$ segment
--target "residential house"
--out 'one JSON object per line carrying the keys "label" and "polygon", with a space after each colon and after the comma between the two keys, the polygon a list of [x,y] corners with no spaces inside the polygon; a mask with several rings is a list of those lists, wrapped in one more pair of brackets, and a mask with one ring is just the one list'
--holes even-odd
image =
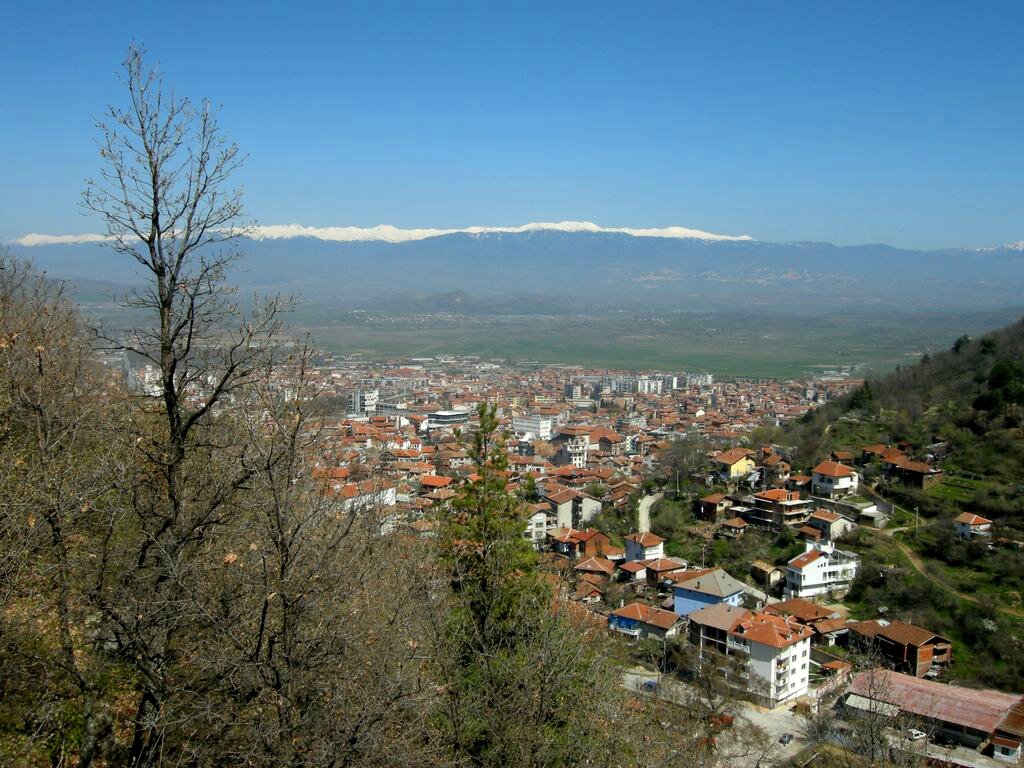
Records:
{"label": "residential house", "polygon": [[784,571],[768,562],[760,560],[756,560],[751,563],[750,572],[754,579],[760,584],[770,589],[779,583],[784,579]]}
{"label": "residential house", "polygon": [[856,576],[859,565],[859,557],[852,553],[836,549],[833,543],[816,543],[808,542],[805,552],[789,561],[787,569],[784,591],[784,598],[845,594]]}
{"label": "residential house", "polygon": [[791,702],[807,693],[809,680],[811,630],[789,618],[762,612],[753,612],[726,604],[718,604],[700,609],[688,615],[690,642],[697,646],[701,659],[711,652],[738,657],[745,662],[745,674],[738,682],[761,703],[772,708]]}
{"label": "residential house", "polygon": [[926,676],[933,666],[940,667],[952,662],[952,644],[950,640],[925,629],[900,621],[872,620],[850,623],[851,642],[860,647],[873,647],[898,671],[921,677]]}
{"label": "residential house", "polygon": [[529,507],[527,514],[524,537],[531,541],[535,549],[539,550],[542,549],[547,538],[550,525],[550,520],[548,512],[548,508],[546,504],[534,504]]}
{"label": "residential house", "polygon": [[802,494],[810,492],[812,479],[811,475],[799,474],[791,474],[785,485],[787,489],[795,491]]}
{"label": "residential house", "polygon": [[993,521],[970,512],[964,512],[954,519],[954,532],[957,537],[966,540],[977,537],[986,537],[991,536]]}
{"label": "residential house", "polygon": [[831,499],[839,498],[855,493],[858,487],[859,477],[856,471],[845,465],[832,461],[825,460],[812,469],[812,495]]}
{"label": "residential house", "polygon": [[584,559],[575,566],[574,570],[578,576],[585,574],[594,574],[608,581],[615,574],[615,564],[610,560],[606,558],[598,556],[593,556],[588,558]]}
{"label": "residential house", "polygon": [[762,460],[762,467],[764,474],[764,480],[767,485],[774,486],[783,486],[789,479],[791,470],[791,466],[782,456],[773,453]]}
{"label": "residential house", "polygon": [[715,534],[717,538],[732,539],[740,538],[749,525],[741,517],[736,517],[725,521],[721,524]]}
{"label": "residential house", "polygon": [[856,459],[854,452],[849,450],[834,450],[830,452],[829,459],[835,462],[848,465],[852,465]]}
{"label": "residential house", "polygon": [[893,473],[903,484],[924,490],[941,482],[944,475],[943,470],[925,462],[915,461],[908,459],[903,459],[894,463]]}
{"label": "residential house", "polygon": [[641,561],[654,560],[664,557],[664,539],[650,532],[633,533],[625,536],[626,556],[627,561],[636,560]]}
{"label": "residential house", "polygon": [[656,558],[658,559],[635,561],[642,563],[645,567],[647,583],[652,586],[656,587],[664,582],[669,576],[681,571],[687,566],[684,562],[671,558]]}
{"label": "residential house", "polygon": [[573,559],[579,557],[604,556],[610,544],[609,538],[601,532],[592,528],[582,531],[570,529],[558,529],[549,533],[553,550]]}
{"label": "residential house", "polygon": [[382,480],[368,480],[360,482],[347,483],[333,494],[341,499],[342,508],[346,511],[356,509],[377,509],[394,506],[397,502],[397,488]]}
{"label": "residential house", "polygon": [[646,566],[643,561],[633,560],[628,560],[618,564],[620,576],[624,581],[635,583],[646,582],[647,574]]}
{"label": "residential house", "polygon": [[595,445],[599,451],[612,455],[620,455],[625,451],[626,443],[625,439],[615,431],[602,427],[592,429],[589,435],[589,445],[592,449]]}
{"label": "residential house", "polygon": [[593,604],[599,602],[604,597],[605,591],[601,583],[594,583],[602,580],[599,578],[590,579],[581,577],[578,581],[575,593],[575,598],[580,602],[586,604]]}
{"label": "residential house", "polygon": [[811,514],[807,521],[807,526],[819,530],[821,534],[821,539],[825,541],[834,541],[857,527],[853,521],[835,512],[824,509],[818,509]]}
{"label": "residential house", "polygon": [[861,450],[861,464],[866,465],[870,463],[876,463],[881,465],[883,470],[887,471],[893,467],[896,463],[907,458],[905,453],[898,448],[882,444],[873,444],[875,445],[864,446]]}
{"label": "residential house", "polygon": [[673,608],[676,613],[684,616],[708,606],[723,603],[739,607],[742,603],[746,586],[719,567],[694,570],[688,574],[684,571],[673,578]]}
{"label": "residential house", "polygon": [[732,501],[729,497],[722,493],[714,493],[706,496],[700,499],[698,513],[700,519],[712,522],[718,522],[732,505]]}
{"label": "residential house", "polygon": [[682,619],[673,612],[657,608],[638,602],[634,602],[609,613],[608,620],[608,625],[610,629],[632,637],[642,639],[651,638],[661,640],[676,636]]}
{"label": "residential house", "polygon": [[711,458],[719,474],[728,481],[734,481],[748,476],[755,468],[755,464],[751,457],[753,453],[746,449],[738,449],[716,452]]}
{"label": "residential house", "polygon": [[807,525],[802,525],[796,532],[796,537],[806,542],[811,542],[816,543],[824,540],[824,533],[818,528]]}
{"label": "residential house", "polygon": [[576,498],[577,492],[560,486],[546,486],[547,489],[543,495],[543,499],[550,507],[550,516],[554,519],[557,526],[561,528],[572,528],[580,523],[574,519],[574,502]]}
{"label": "residential house", "polygon": [[753,499],[754,506],[741,515],[752,525],[779,530],[783,527],[798,527],[806,521],[813,501],[809,499],[801,499],[797,492],[780,489],[771,489],[754,494]]}

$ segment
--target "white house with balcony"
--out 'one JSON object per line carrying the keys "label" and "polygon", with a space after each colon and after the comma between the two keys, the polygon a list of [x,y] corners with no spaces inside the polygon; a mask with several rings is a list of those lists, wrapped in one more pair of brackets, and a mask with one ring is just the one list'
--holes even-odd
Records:
{"label": "white house with balcony", "polygon": [[812,471],[812,495],[829,499],[834,499],[856,493],[859,482],[859,476],[857,472],[849,467],[834,461],[827,461],[820,462]]}
{"label": "white house with balcony", "polygon": [[790,618],[752,612],[732,605],[721,603],[697,611],[689,615],[690,640],[697,648],[702,659],[710,652],[745,657],[745,675],[732,681],[733,685],[744,688],[762,703],[772,708],[789,703],[808,692],[811,638],[814,631]]}
{"label": "white house with balcony", "polygon": [[853,553],[837,549],[832,542],[807,542],[805,552],[789,561],[784,588],[784,598],[806,598],[822,595],[834,596],[844,594],[848,590],[856,576],[859,568],[859,557]]}

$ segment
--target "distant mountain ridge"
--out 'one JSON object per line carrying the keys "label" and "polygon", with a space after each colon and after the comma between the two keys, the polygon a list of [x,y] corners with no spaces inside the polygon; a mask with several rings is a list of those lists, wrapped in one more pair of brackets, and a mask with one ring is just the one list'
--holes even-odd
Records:
{"label": "distant mountain ridge", "polygon": [[[1024,250],[1018,244],[983,250],[953,249],[918,251],[883,245],[838,246],[821,242],[775,243],[745,239],[712,239],[695,236],[663,236],[597,229],[506,228],[500,231],[462,231],[394,242],[379,240],[331,240],[308,236],[250,239],[241,244],[246,257],[231,277],[244,291],[280,291],[297,294],[303,301],[355,307],[370,306],[399,295],[420,298],[461,290],[483,301],[509,296],[542,297],[544,301],[583,306],[596,302],[642,307],[727,308],[732,305],[773,307],[788,304],[842,311],[851,308],[885,310],[886,306],[921,309],[1020,306],[1024,295]],[[98,280],[125,285],[138,281],[137,267],[96,241],[12,246],[12,250],[58,278]]]}

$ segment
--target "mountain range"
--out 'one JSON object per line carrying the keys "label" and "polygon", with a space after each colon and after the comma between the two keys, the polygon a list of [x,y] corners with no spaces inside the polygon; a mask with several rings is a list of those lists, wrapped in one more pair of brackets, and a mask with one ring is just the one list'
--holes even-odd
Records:
{"label": "mountain range", "polygon": [[[458,230],[400,230],[394,227],[313,229],[293,226],[263,228],[240,244],[245,256],[231,278],[244,291],[292,293],[309,306],[486,312],[489,308],[506,313],[520,306],[526,311],[581,310],[597,307],[725,309],[731,306],[830,310],[851,309],[974,309],[1024,305],[1024,251],[1019,244],[990,249],[907,250],[879,244],[839,246],[824,242],[775,243],[680,228],[650,229],[608,229],[584,222],[563,222],[559,224]],[[89,235],[66,238],[32,235],[8,244],[15,254],[28,258],[55,278],[125,286],[139,282],[139,269]],[[436,300],[463,292],[458,301]]]}

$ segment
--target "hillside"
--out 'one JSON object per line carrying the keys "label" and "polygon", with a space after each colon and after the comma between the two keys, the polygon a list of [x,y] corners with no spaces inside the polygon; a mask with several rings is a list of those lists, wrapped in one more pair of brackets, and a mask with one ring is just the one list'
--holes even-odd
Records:
{"label": "hillside", "polygon": [[[868,383],[848,397],[809,413],[805,418],[788,426],[778,438],[792,448],[795,466],[812,466],[833,451],[849,451],[860,460],[862,447],[880,444],[899,447],[907,456],[942,470],[941,476],[926,488],[914,487],[884,472],[874,460],[860,468],[865,483],[882,499],[896,504],[895,515],[885,531],[860,530],[848,545],[861,555],[864,566],[846,601],[858,618],[901,618],[952,638],[957,651],[951,674],[963,681],[1017,691],[1024,687],[1024,671],[1018,662],[1024,652],[1024,395],[1024,320],[976,339],[961,336],[950,350],[923,358],[919,363]],[[992,521],[992,537],[964,540],[955,534],[953,519],[967,511]]]}
{"label": "hillside", "polygon": [[788,428],[787,439],[809,460],[835,449],[858,450],[869,443],[910,443],[909,451],[917,458],[936,460],[948,477],[941,487],[913,496],[923,512],[933,516],[969,508],[1017,530],[1024,528],[1024,496],[1020,493],[1024,480],[1024,320],[974,339],[962,336],[950,350],[922,358],[916,365],[902,368],[881,379],[868,381],[862,391],[812,412]]}

